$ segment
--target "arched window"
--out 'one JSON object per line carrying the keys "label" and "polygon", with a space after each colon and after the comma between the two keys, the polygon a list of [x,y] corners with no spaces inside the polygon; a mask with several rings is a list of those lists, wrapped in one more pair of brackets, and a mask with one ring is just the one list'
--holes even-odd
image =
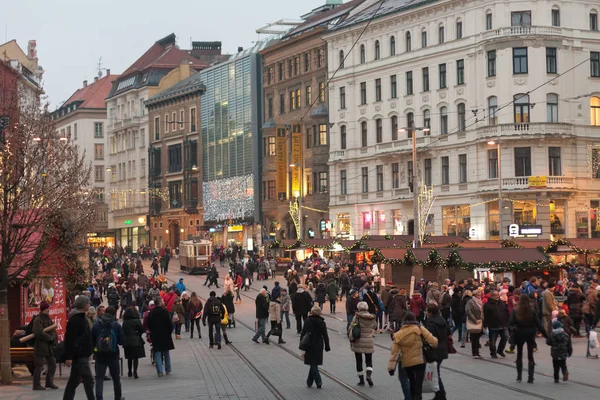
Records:
{"label": "arched window", "polygon": [[428,44],[427,30],[422,30],[421,35],[421,42],[422,48],[426,48]]}
{"label": "arched window", "polygon": [[[424,110],[423,115],[423,127],[426,128],[431,128],[431,123],[430,110],[426,109],[428,110]],[[427,135],[431,132],[427,132],[425,134]]]}
{"label": "arched window", "polygon": [[367,147],[368,145],[367,134],[368,136],[367,129],[367,123],[368,122],[364,121],[362,122],[361,123],[361,146],[363,147]]}
{"label": "arched window", "polygon": [[398,140],[398,117],[394,115],[394,116],[391,117],[391,134],[392,140]]}
{"label": "arched window", "polygon": [[375,49],[375,60],[379,60],[380,58],[380,43],[377,39],[375,42],[374,51]]}
{"label": "arched window", "polygon": [[340,126],[340,149],[345,150],[347,147],[347,142],[346,127],[347,126],[344,125]]}
{"label": "arched window", "polygon": [[366,62],[366,53],[364,44],[363,43],[360,47],[360,63],[363,64]]}
{"label": "arched window", "polygon": [[463,24],[461,20],[460,19],[456,21],[456,39],[462,39],[463,35]]}
{"label": "arched window", "polygon": [[523,94],[518,94],[514,96],[514,123],[526,123],[530,122],[529,113],[529,95]]}
{"label": "arched window", "polygon": [[376,143],[381,143],[383,140],[383,122],[381,118],[378,118],[375,120],[376,124]]}
{"label": "arched window", "polygon": [[590,107],[591,125],[596,126],[600,126],[600,97],[595,96],[590,98]]}
{"label": "arched window", "polygon": [[443,25],[440,25],[438,28],[438,43],[441,44],[445,42],[445,30]]}
{"label": "arched window", "polygon": [[392,36],[390,38],[390,56],[394,56],[396,53],[396,45],[395,38],[396,37]]}
{"label": "arched window", "polygon": [[488,98],[488,119],[489,125],[496,125],[498,122],[497,112],[498,110],[498,103],[497,98],[496,96],[492,96]]}
{"label": "arched window", "polygon": [[408,131],[408,138],[412,138],[412,132],[415,126],[414,121],[414,113],[410,112],[406,114],[406,118]]}
{"label": "arched window", "polygon": [[458,128],[459,132],[465,131],[466,127],[466,108],[464,103],[460,103],[457,105],[458,123]]}
{"label": "arched window", "polygon": [[547,106],[547,122],[556,123],[558,122],[558,95],[553,93],[548,93],[547,96],[546,102]]}
{"label": "arched window", "polygon": [[596,11],[595,10],[591,10],[589,18],[590,18],[590,30],[594,31],[598,31],[599,30],[598,21],[598,15]]}
{"label": "arched window", "polygon": [[560,10],[557,6],[553,6],[553,7],[551,11],[551,18],[552,26],[559,27],[560,27]]}
{"label": "arched window", "polygon": [[486,30],[490,30],[493,29],[493,16],[491,11],[487,11],[486,14]]}
{"label": "arched window", "polygon": [[340,68],[344,68],[344,61],[345,55],[344,57],[344,52],[345,51],[341,50],[339,52],[339,64]]}
{"label": "arched window", "polygon": [[406,51],[409,52],[412,50],[412,43],[411,34],[410,32],[406,32]]}
{"label": "arched window", "polygon": [[448,120],[447,107],[444,106],[440,108],[440,135],[444,135],[448,134]]}

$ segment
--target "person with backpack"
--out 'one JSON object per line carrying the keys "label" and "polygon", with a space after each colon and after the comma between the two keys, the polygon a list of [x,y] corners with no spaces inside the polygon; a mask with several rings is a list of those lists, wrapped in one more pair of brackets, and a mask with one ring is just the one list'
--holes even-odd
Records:
{"label": "person with backpack", "polygon": [[209,338],[209,348],[213,348],[216,343],[218,349],[221,349],[221,319],[225,312],[223,305],[220,300],[216,298],[216,292],[211,291],[209,295],[209,299],[206,301],[202,318],[203,325],[206,326],[206,322],[208,318]]}
{"label": "person with backpack", "polygon": [[121,399],[122,391],[120,379],[120,368],[119,363],[120,357],[119,346],[124,346],[125,342],[125,337],[123,329],[116,319],[116,309],[113,307],[107,307],[105,313],[91,331],[92,341],[96,358],[96,363],[95,367],[96,373],[96,400],[103,400],[103,391],[104,377],[108,366],[113,383],[115,399]]}

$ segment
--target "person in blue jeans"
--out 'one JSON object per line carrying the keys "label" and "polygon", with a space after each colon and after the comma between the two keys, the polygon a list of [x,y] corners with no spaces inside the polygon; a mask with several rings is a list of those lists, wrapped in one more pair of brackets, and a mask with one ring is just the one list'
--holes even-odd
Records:
{"label": "person in blue jeans", "polygon": [[[165,371],[168,376],[171,372],[170,350],[174,350],[174,345],[172,337],[173,326],[170,314],[164,305],[164,303],[160,297],[156,297],[154,301],[156,306],[149,313],[147,323],[150,334],[152,344],[155,354],[155,360],[157,373],[158,377],[162,377]],[[165,362],[163,371],[163,356]]]}
{"label": "person in blue jeans", "polygon": [[266,289],[262,288],[255,301],[256,311],[256,317],[258,321],[258,328],[256,333],[252,339],[257,344],[259,336],[264,344],[269,344],[269,340],[266,336],[265,328],[267,321],[269,317],[269,298]]}
{"label": "person in blue jeans", "polygon": [[113,307],[107,307],[105,313],[91,330],[92,340],[95,350],[96,362],[95,369],[96,400],[103,400],[103,387],[106,370],[108,368],[113,382],[115,399],[121,399],[122,391],[120,379],[120,372],[119,361],[120,357],[119,346],[124,346],[125,340],[123,329],[116,319],[116,309]]}

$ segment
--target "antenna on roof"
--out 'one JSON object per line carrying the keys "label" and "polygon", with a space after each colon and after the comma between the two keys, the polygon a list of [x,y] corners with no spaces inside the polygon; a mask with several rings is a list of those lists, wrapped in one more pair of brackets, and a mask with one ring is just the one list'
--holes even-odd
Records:
{"label": "antenna on roof", "polygon": [[102,78],[103,72],[101,71],[106,71],[106,68],[102,68],[102,57],[100,57],[97,64],[97,73],[98,79]]}

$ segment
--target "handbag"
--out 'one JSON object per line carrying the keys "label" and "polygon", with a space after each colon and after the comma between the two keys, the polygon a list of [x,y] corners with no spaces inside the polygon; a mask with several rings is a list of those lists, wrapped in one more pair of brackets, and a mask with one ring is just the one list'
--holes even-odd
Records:
{"label": "handbag", "polygon": [[304,351],[308,351],[310,348],[312,343],[311,338],[311,334],[312,333],[308,332],[301,338],[299,346],[299,350]]}
{"label": "handbag", "polygon": [[452,337],[450,334],[447,339],[448,353],[451,354],[456,354],[457,352],[457,351],[454,346],[454,342]]}
{"label": "handbag", "polygon": [[282,331],[280,325],[277,325],[276,327],[272,329],[271,334],[274,336],[281,337],[282,333]]}
{"label": "handbag", "polygon": [[361,335],[361,330],[359,320],[358,318],[354,317],[352,325],[351,334],[350,340],[353,341],[360,339]]}
{"label": "handbag", "polygon": [[437,350],[428,343],[425,339],[421,333],[422,348],[423,354],[424,357],[427,363],[432,363],[436,361],[437,359]]}
{"label": "handbag", "polygon": [[473,322],[467,318],[466,324],[467,332],[471,334],[472,333],[478,333],[482,332],[482,319],[475,323]]}
{"label": "handbag", "polygon": [[172,317],[172,321],[173,323],[177,323],[181,320],[180,319],[177,313],[174,313]]}

